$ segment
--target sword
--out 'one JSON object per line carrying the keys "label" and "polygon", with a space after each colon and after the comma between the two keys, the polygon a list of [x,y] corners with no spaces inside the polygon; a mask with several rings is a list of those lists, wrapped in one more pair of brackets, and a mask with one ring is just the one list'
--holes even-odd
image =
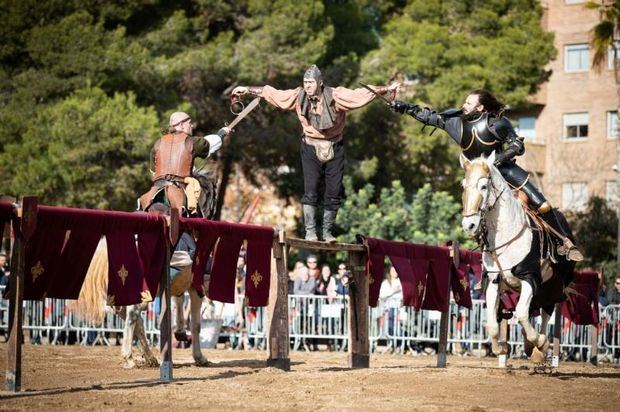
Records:
{"label": "sword", "polygon": [[361,82],[359,82],[360,85],[385,101],[385,102],[390,103],[390,102],[387,98],[382,95],[379,94],[373,89],[369,86]]}
{"label": "sword", "polygon": [[244,110],[240,112],[232,122],[228,125],[226,126],[232,129],[249,113],[259,104],[261,97],[257,97],[251,101],[244,109]]}

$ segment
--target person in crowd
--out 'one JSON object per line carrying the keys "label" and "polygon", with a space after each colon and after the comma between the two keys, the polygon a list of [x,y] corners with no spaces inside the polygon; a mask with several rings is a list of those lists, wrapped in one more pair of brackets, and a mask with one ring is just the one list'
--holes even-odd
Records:
{"label": "person in crowd", "polygon": [[311,276],[307,267],[304,266],[299,269],[299,277],[296,278],[294,284],[294,295],[313,295],[316,290],[316,280]]}
{"label": "person in crowd", "polygon": [[294,294],[294,288],[295,280],[300,277],[300,272],[303,267],[305,267],[305,265],[303,261],[297,261],[294,266],[292,270],[293,271],[289,271],[288,290],[288,294],[290,295]]}
{"label": "person in crowd", "polygon": [[613,286],[609,288],[609,292],[608,290],[607,295],[608,304],[612,305],[616,305],[620,304],[620,274],[616,276]]}
{"label": "person in crowd", "polygon": [[[403,295],[401,282],[395,269],[392,265],[381,285],[379,297],[383,304],[388,316],[388,337],[394,337],[396,322],[398,322],[398,312],[402,304]],[[388,344],[387,351],[393,351],[397,343],[395,339]]]}
{"label": "person in crowd", "polygon": [[310,276],[316,280],[317,284],[320,278],[320,270],[318,264],[318,260],[316,255],[309,255],[306,261],[307,266],[309,270]]}
{"label": "person in crowd", "polygon": [[8,284],[8,272],[9,274],[7,263],[7,258],[6,254],[2,253],[0,253],[0,286],[2,286],[6,287]]}
{"label": "person in crowd", "polygon": [[320,271],[320,276],[317,282],[316,295],[327,296],[327,290],[332,279],[331,269],[328,264],[323,264]]}
{"label": "person in crowd", "polygon": [[606,306],[610,303],[609,302],[607,298],[607,292],[608,292],[604,274],[603,272],[597,272],[598,277],[599,281],[599,287],[598,302],[600,306]]}
{"label": "person in crowd", "polygon": [[[310,274],[308,268],[304,266],[299,270],[300,276],[295,279],[294,290],[294,295],[301,295],[310,296],[315,294],[316,288],[316,280]],[[299,328],[296,332],[303,334],[308,334],[312,332],[312,325],[310,321],[310,311],[308,307],[309,301],[307,298],[297,298],[295,304],[299,321]],[[309,346],[305,339],[302,341],[302,345],[308,350]]]}

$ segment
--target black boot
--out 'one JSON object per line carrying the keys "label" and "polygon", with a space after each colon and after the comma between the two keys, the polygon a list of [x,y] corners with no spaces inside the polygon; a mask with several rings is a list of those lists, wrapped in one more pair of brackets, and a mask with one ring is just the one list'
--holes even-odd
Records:
{"label": "black boot", "polygon": [[337,211],[335,210],[324,210],[323,221],[323,241],[330,243],[334,243],[338,240],[333,236],[332,231],[336,219]]}
{"label": "black boot", "polygon": [[571,240],[563,227],[557,219],[555,214],[552,209],[551,211],[541,214],[540,215],[548,225],[549,224],[560,236],[554,233],[554,236],[558,238],[561,243],[557,247],[557,251],[559,255],[565,256],[567,260],[576,261],[582,261],[584,257]]}
{"label": "black boot", "polygon": [[305,229],[305,240],[314,241],[318,241],[318,238],[316,230],[316,206],[308,205],[303,203],[303,213]]}

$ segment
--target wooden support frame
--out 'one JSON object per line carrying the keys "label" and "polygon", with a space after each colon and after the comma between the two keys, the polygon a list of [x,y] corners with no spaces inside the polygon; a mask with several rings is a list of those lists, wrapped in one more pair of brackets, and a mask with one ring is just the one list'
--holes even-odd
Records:
{"label": "wooden support frame", "polygon": [[280,231],[274,239],[272,249],[273,257],[276,262],[276,267],[271,273],[270,292],[270,296],[268,308],[268,350],[269,356],[267,360],[267,365],[286,371],[290,371],[290,359],[289,355],[290,347],[288,316],[288,272],[287,272],[285,251],[286,237],[284,232]]}
{"label": "wooden support frame", "polygon": [[172,250],[177,244],[179,233],[179,210],[175,208],[171,209],[170,222],[165,250],[165,256],[160,283],[161,316],[160,331],[160,354],[161,358],[160,371],[160,380],[166,382],[172,381],[173,377],[172,344],[171,300],[170,291],[171,287],[170,272],[170,262]]}
{"label": "wooden support frame", "polygon": [[553,343],[552,367],[555,368],[559,367],[560,352],[561,338],[562,322],[561,309],[562,304],[560,303],[555,304],[554,313]]}
{"label": "wooden support frame", "polygon": [[[348,317],[349,327],[348,362],[349,368],[369,368],[369,362],[369,278],[366,266],[367,249],[364,245],[358,244],[330,243],[293,238],[285,238],[282,243],[287,251],[291,247],[320,251],[348,251],[348,265],[351,270],[352,283],[349,288]],[[283,285],[287,284],[287,278],[282,278]],[[288,323],[285,335],[288,337]],[[272,332],[270,328],[270,343],[272,338]],[[288,289],[286,295],[288,299]]]}
{"label": "wooden support frame", "polygon": [[458,267],[459,263],[459,246],[457,241],[453,241],[450,247],[450,257],[451,263],[448,275],[448,280],[447,284],[448,290],[447,292],[448,298],[447,306],[443,312],[441,312],[440,323],[440,333],[438,346],[437,361],[436,367],[441,368],[445,368],[447,365],[447,347],[448,333],[450,318],[450,297],[452,274],[452,267]]}
{"label": "wooden support frame", "polygon": [[25,246],[28,239],[35,231],[38,202],[37,197],[23,197],[21,223],[19,230],[15,231],[15,238],[11,260],[10,294],[9,301],[9,334],[7,354],[7,367],[5,377],[5,387],[7,391],[16,392],[21,392],[23,327],[23,300],[25,269]]}

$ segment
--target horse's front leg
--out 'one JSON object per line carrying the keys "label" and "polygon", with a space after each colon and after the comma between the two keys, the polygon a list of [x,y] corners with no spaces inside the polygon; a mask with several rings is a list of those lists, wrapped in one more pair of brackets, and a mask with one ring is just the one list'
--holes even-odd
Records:
{"label": "horse's front leg", "polygon": [[193,287],[190,287],[189,292],[191,309],[190,320],[192,339],[192,354],[197,366],[207,366],[209,362],[205,356],[202,353],[200,346],[201,312],[201,308],[202,300]]}
{"label": "horse's front leg", "polygon": [[158,367],[159,363],[157,359],[153,354],[146,336],[143,319],[140,313],[146,309],[147,304],[143,303],[133,307],[136,314],[135,327],[135,333],[140,343],[142,350],[144,361],[144,366],[151,367]]}
{"label": "horse's front leg", "polygon": [[499,325],[497,321],[497,315],[499,300],[499,286],[497,281],[498,275],[497,273],[493,274],[488,274],[489,280],[485,294],[487,309],[487,323],[486,327],[492,344],[492,350],[495,355],[500,354],[501,350],[498,340],[499,332]]}
{"label": "horse's front leg", "polygon": [[187,342],[188,340],[187,334],[185,328],[185,322],[183,312],[184,296],[182,295],[179,297],[174,295],[172,298],[175,308],[175,324],[174,333],[175,339],[179,342]]}
{"label": "horse's front leg", "polygon": [[537,348],[541,350],[548,348],[548,342],[545,333],[539,334],[531,324],[529,320],[529,313],[530,305],[533,295],[533,290],[531,284],[526,281],[521,281],[521,290],[519,300],[516,309],[516,316],[524,331],[526,339]]}
{"label": "horse's front leg", "polygon": [[133,336],[135,327],[135,322],[133,313],[134,311],[135,305],[130,305],[122,309],[120,313],[122,315],[124,310],[125,320],[123,335],[123,340],[121,349],[121,353],[124,361],[124,368],[135,368],[135,362],[133,358],[132,349]]}

